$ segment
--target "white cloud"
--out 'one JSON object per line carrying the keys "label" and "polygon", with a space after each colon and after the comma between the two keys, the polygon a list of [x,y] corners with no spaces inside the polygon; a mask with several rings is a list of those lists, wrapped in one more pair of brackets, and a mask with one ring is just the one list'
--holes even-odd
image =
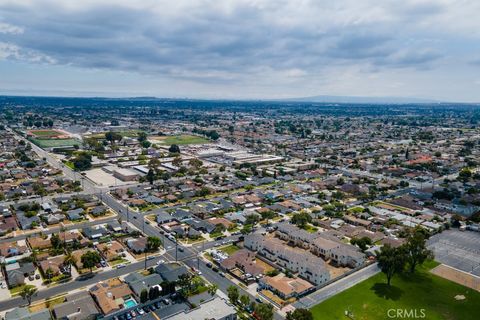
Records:
{"label": "white cloud", "polygon": [[[48,63],[85,69],[117,71],[146,76],[150,79],[162,80],[162,85],[179,83],[196,96],[219,91],[240,95],[250,91],[262,96],[330,94],[349,94],[348,91],[367,90],[366,78],[377,86],[370,92],[389,93],[391,89],[402,90],[399,94],[417,91],[420,84],[411,80],[441,72],[458,72],[459,67],[480,59],[473,54],[480,50],[480,20],[476,17],[480,9],[480,2],[473,0],[408,0],[404,1],[312,0],[195,0],[160,1],[156,0],[129,1],[125,0],[0,0],[0,41],[4,44],[0,49],[0,58],[31,63]],[[466,82],[471,83],[475,67],[461,69]],[[448,87],[445,77],[431,78],[440,87]],[[431,87],[425,85],[424,95],[436,95]]]}

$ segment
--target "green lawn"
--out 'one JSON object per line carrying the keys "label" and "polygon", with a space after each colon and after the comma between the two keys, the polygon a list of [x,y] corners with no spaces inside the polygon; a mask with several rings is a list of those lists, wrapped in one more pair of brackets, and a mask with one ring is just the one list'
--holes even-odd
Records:
{"label": "green lawn", "polygon": [[237,251],[241,249],[237,246],[233,244],[225,247],[222,247],[220,250],[228,254],[229,255],[231,255]]}
{"label": "green lawn", "polygon": [[72,146],[76,144],[81,145],[80,141],[76,139],[38,139],[32,138],[31,141],[38,146],[42,148],[61,147],[67,147]]}
{"label": "green lawn", "polygon": [[9,290],[12,297],[20,294],[20,292],[24,289],[22,288],[29,287],[36,287],[33,285],[27,285],[23,284],[25,285],[20,285],[10,289],[11,290]]}
{"label": "green lawn", "polygon": [[153,140],[162,144],[169,145],[175,144],[178,145],[201,144],[208,143],[211,141],[207,139],[199,136],[189,135],[178,135],[176,136],[167,136],[155,137]]}
{"label": "green lawn", "polygon": [[[344,315],[346,309],[352,312],[355,320],[381,320],[389,318],[387,314],[389,309],[417,309],[417,316],[421,315],[421,309],[425,309],[425,319],[434,319],[459,320],[478,319],[478,312],[480,304],[480,292],[465,287],[431,274],[427,271],[437,265],[435,262],[430,262],[424,266],[419,268],[415,275],[407,274],[394,276],[391,287],[386,286],[386,277],[382,272],[331,298],[312,308],[315,320],[351,319]],[[467,298],[461,302],[453,298],[457,295],[463,295]],[[403,317],[403,319],[413,319],[414,317]]]}

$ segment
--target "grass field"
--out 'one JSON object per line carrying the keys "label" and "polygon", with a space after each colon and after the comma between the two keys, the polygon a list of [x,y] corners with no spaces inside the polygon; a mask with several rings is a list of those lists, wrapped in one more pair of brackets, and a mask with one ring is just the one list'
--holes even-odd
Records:
{"label": "grass field", "polygon": [[177,145],[201,144],[202,144],[211,142],[207,139],[202,137],[190,135],[178,135],[176,136],[161,136],[153,137],[149,140],[155,141],[154,142],[163,144],[168,145],[176,144]]}
{"label": "grass field", "polygon": [[31,141],[38,146],[42,148],[62,147],[66,147],[76,145],[74,144],[81,145],[80,141],[76,139],[36,139],[35,138],[31,139]]}
{"label": "grass field", "polygon": [[30,130],[29,132],[33,135],[37,137],[55,137],[64,135],[66,134],[56,130]]}
{"label": "grass field", "polygon": [[[480,293],[432,274],[428,271],[438,264],[434,262],[430,262],[418,269],[414,275],[409,274],[399,275],[393,278],[391,287],[386,286],[386,277],[382,272],[331,298],[312,308],[315,320],[351,319],[343,314],[348,310],[353,313],[353,320],[382,320],[388,318],[388,309],[417,310],[417,316],[421,315],[421,309],[426,310],[424,319],[433,320],[439,319],[452,320],[461,320],[478,319],[478,313],[480,302]],[[456,301],[455,295],[464,295],[467,299]],[[414,317],[403,317],[403,319],[413,319]]]}
{"label": "grass field", "polygon": [[[131,129],[129,130],[117,131],[116,133],[120,134],[123,137],[137,137],[139,132],[143,131],[141,130]],[[83,136],[86,138],[102,139],[105,139],[105,132],[100,132],[102,133],[96,133]]]}

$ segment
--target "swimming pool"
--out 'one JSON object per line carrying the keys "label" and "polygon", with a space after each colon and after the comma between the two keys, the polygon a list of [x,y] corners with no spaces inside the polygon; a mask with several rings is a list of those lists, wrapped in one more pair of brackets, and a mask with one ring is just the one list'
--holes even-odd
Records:
{"label": "swimming pool", "polygon": [[132,298],[130,298],[124,301],[124,306],[125,308],[129,308],[133,307],[137,305],[137,302]]}

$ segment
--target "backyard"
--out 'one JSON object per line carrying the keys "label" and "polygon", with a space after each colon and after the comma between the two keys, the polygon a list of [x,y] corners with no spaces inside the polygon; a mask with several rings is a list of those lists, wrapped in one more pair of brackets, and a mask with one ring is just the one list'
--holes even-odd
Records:
{"label": "backyard", "polygon": [[[426,319],[439,319],[460,320],[477,319],[478,305],[480,305],[480,292],[468,288],[434,275],[428,271],[438,264],[430,262],[419,268],[414,275],[407,273],[393,277],[391,287],[387,287],[385,275],[380,273],[329,299],[312,308],[315,320],[347,319],[366,320],[384,319],[388,318],[387,312],[391,309],[412,310],[420,316],[423,308]],[[353,317],[347,317],[344,313],[348,310]]]}

